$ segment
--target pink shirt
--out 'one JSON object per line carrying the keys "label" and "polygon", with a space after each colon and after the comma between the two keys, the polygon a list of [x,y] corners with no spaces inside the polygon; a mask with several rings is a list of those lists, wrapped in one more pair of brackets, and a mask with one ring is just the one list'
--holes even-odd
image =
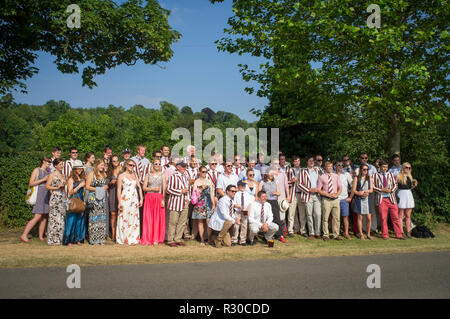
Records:
{"label": "pink shirt", "polygon": [[[320,176],[319,175],[317,188],[322,191],[326,193],[328,193],[328,173],[324,173],[324,174]],[[331,173],[332,189],[333,189],[332,193],[335,193],[340,192],[338,191],[342,189],[342,184],[338,175],[334,173]]]}
{"label": "pink shirt", "polygon": [[275,174],[275,179],[278,184],[280,194],[278,197],[278,199],[286,199],[287,195],[286,193],[286,189],[288,189],[288,183],[286,174],[284,172],[280,171],[276,176]]}
{"label": "pink shirt", "polygon": [[166,180],[166,182],[167,184],[170,178],[176,171],[176,167],[172,165],[171,165],[166,169],[164,171],[164,176]]}

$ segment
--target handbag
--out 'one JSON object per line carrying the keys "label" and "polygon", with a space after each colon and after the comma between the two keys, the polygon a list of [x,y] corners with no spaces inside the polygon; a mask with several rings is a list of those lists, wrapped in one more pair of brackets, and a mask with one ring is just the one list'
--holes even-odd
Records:
{"label": "handbag", "polygon": [[79,197],[78,193],[76,193],[73,197],[67,200],[66,209],[69,213],[81,213],[85,211],[86,210],[86,206],[84,202]]}
{"label": "handbag", "polygon": [[[26,203],[32,206],[34,206],[36,203],[37,199],[38,185],[31,187],[28,188],[25,199]],[[38,178],[34,179],[37,180],[37,179]]]}
{"label": "handbag", "polygon": [[33,206],[34,205],[36,204],[37,198],[38,186],[34,186],[30,188],[28,188],[25,199],[26,203]]}
{"label": "handbag", "polygon": [[81,199],[77,198],[72,198],[68,200],[68,207],[67,211],[71,213],[80,213],[84,212],[86,208],[85,205],[85,204]]}

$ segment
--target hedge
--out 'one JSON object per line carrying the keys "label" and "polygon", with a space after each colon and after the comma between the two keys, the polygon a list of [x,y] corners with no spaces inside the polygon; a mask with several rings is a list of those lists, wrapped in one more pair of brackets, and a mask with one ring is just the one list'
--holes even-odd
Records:
{"label": "hedge", "polygon": [[[26,204],[24,200],[31,172],[38,164],[41,157],[46,154],[39,152],[22,152],[18,153],[0,153],[0,221],[4,226],[13,227],[24,226],[28,220],[32,217],[32,207]],[[435,222],[450,222],[450,192],[448,186],[450,182],[449,170],[450,164],[446,163],[435,164],[429,163],[425,165],[412,163],[412,171],[413,175],[419,182],[418,187],[413,190],[416,206],[413,212],[413,219],[418,224],[424,224],[430,226]]]}

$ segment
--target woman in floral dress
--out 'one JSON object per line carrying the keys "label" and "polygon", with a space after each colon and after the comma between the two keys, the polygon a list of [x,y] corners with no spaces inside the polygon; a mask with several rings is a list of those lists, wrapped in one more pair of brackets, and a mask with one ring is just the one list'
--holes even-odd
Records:
{"label": "woman in floral dress", "polygon": [[[134,171],[136,165],[134,161],[129,159],[124,164],[123,169],[123,173],[119,175],[117,182],[117,192],[119,212],[117,221],[116,240],[118,244],[125,244],[132,245],[139,244],[140,238],[140,228],[139,209],[143,203],[143,198],[141,186]],[[138,190],[139,192],[139,199],[138,196]]]}
{"label": "woman in floral dress", "polygon": [[94,166],[94,170],[89,173],[86,180],[86,189],[88,190],[87,209],[89,216],[88,228],[89,242],[91,244],[105,245],[107,233],[107,206],[106,199],[107,201],[106,191],[108,187],[106,179],[106,166],[103,159],[96,159]]}
{"label": "woman in floral dress", "polygon": [[62,159],[55,159],[53,162],[53,166],[55,167],[55,171],[49,175],[46,183],[46,187],[51,193],[49,201],[49,218],[47,230],[47,241],[48,245],[60,245],[62,244],[65,226],[66,208],[66,200],[65,187],[66,181],[62,171],[64,165]]}
{"label": "woman in floral dress", "polygon": [[208,225],[209,220],[215,208],[214,196],[214,192],[213,190],[214,186],[211,180],[207,178],[207,171],[206,167],[202,166],[199,170],[199,177],[194,183],[193,187],[193,191],[199,190],[198,191],[200,194],[198,201],[194,206],[192,215],[192,219],[196,221],[198,225],[198,229],[200,237],[201,245],[204,246],[204,221],[206,221],[206,225]]}

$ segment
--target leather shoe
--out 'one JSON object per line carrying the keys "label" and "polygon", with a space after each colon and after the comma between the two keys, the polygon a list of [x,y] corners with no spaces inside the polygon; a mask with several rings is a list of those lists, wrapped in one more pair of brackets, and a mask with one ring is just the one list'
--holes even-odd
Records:
{"label": "leather shoe", "polygon": [[177,244],[175,243],[168,243],[167,245],[170,247],[177,247]]}
{"label": "leather shoe", "polygon": [[327,237],[323,237],[323,241],[328,241],[330,239]]}
{"label": "leather shoe", "polygon": [[294,236],[294,234],[293,233],[289,233],[288,236],[289,238],[293,238]]}
{"label": "leather shoe", "polygon": [[181,246],[185,246],[185,244],[181,242],[177,242],[176,245]]}
{"label": "leather shoe", "polygon": [[244,246],[248,246],[248,244],[247,243],[243,243],[238,245]]}
{"label": "leather shoe", "polygon": [[339,236],[334,238],[334,239],[338,241],[342,241],[343,239]]}
{"label": "leather shoe", "polygon": [[319,235],[316,235],[315,238],[317,239],[321,239],[323,238]]}
{"label": "leather shoe", "polygon": [[265,237],[262,237],[262,241],[264,244],[268,244],[268,243]]}
{"label": "leather shoe", "polygon": [[308,238],[308,240],[313,240],[314,238],[313,234],[312,236],[311,234]]}

